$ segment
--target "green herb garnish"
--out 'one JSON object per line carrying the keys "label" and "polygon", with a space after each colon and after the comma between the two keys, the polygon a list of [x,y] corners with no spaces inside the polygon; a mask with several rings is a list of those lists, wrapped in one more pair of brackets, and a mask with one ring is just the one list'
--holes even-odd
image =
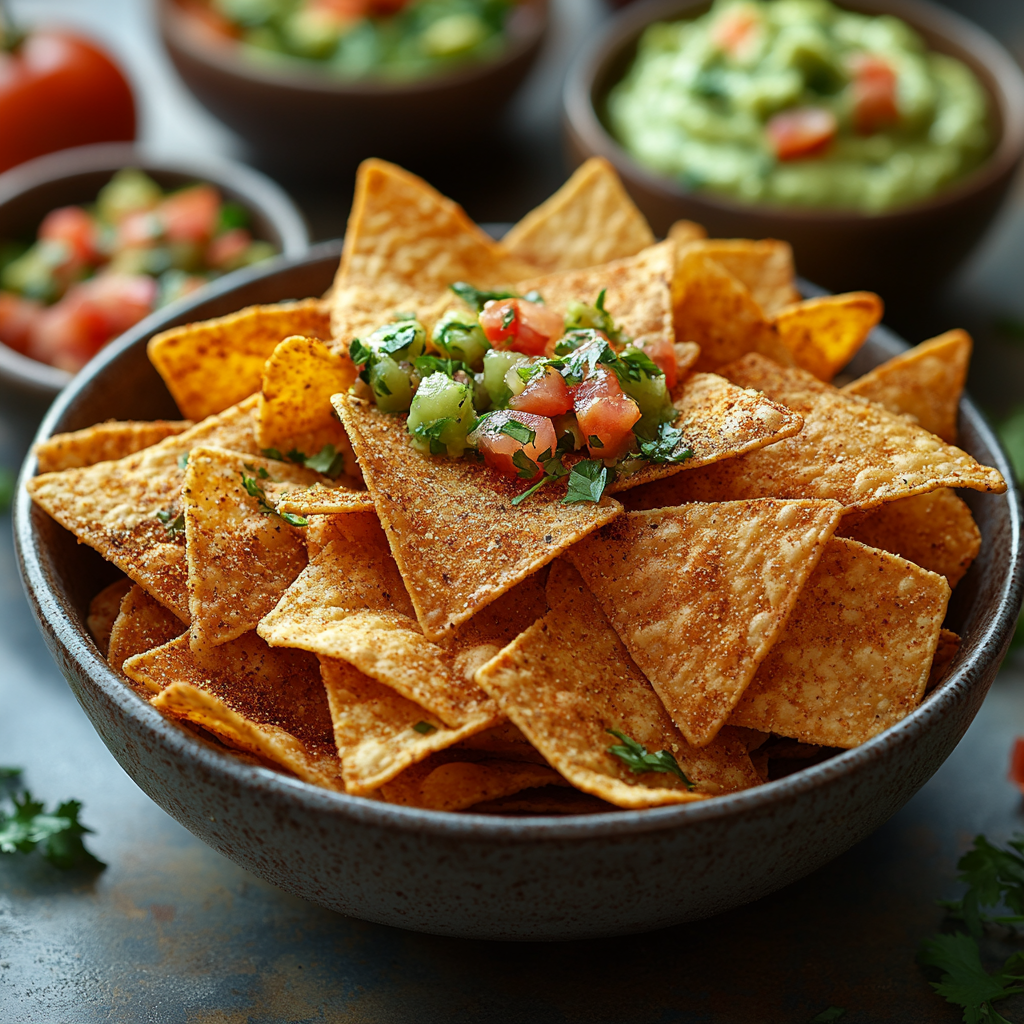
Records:
{"label": "green herb garnish", "polygon": [[509,418],[499,426],[499,432],[511,437],[522,445],[533,444],[536,438],[536,431],[530,428],[524,424],[512,418]]}
{"label": "green herb garnish", "polygon": [[443,417],[431,422],[418,424],[409,431],[412,435],[428,442],[430,452],[433,456],[447,454],[447,445],[440,440],[441,435],[448,425],[457,422],[455,417]]}
{"label": "green herb garnish", "polygon": [[413,359],[413,365],[420,376],[424,378],[435,372],[441,372],[453,380],[456,373],[463,372],[472,378],[473,372],[471,367],[463,361],[429,355],[423,355]]}
{"label": "green herb garnish", "polygon": [[344,472],[345,462],[344,453],[336,451],[333,444],[328,443],[316,455],[304,458],[303,463],[309,469],[318,472],[331,479],[335,479]]}
{"label": "green herb garnish", "polygon": [[179,469],[183,471],[186,469],[189,461],[190,452],[185,452],[178,456],[177,464]]}
{"label": "green herb garnish", "polygon": [[287,512],[281,513],[268,501],[264,490],[254,477],[248,475],[242,470],[241,475],[243,486],[248,494],[257,499],[259,510],[263,515],[276,515],[289,525],[296,527],[303,527],[308,526],[308,519],[304,517]]}
{"label": "green herb garnish", "polygon": [[964,1009],[963,1020],[969,1024],[1012,1024],[992,1007],[993,1002],[1024,991],[1024,975],[1010,972],[1015,969],[1024,971],[1024,953],[1014,953],[1005,963],[1002,970],[990,975],[981,964],[979,948],[974,938],[958,932],[952,935],[942,934],[922,943],[920,957],[921,963],[939,968],[943,973],[940,983],[931,983],[934,990],[947,1001]]}
{"label": "green herb garnish", "polygon": [[185,532],[185,523],[183,511],[178,513],[175,517],[173,510],[160,510],[156,512],[156,517],[164,526],[170,539],[174,539],[179,533]]}
{"label": "green herb garnish", "polygon": [[569,474],[568,489],[562,503],[574,503],[584,501],[598,502],[601,498],[608,481],[609,471],[600,460],[583,460],[573,466]]}
{"label": "green herb garnish", "polygon": [[643,774],[652,772],[673,774],[683,782],[688,790],[692,791],[695,787],[679,766],[675,758],[670,752],[662,750],[652,754],[648,752],[646,747],[617,730],[607,729],[606,731],[620,740],[622,745],[615,745],[608,748],[609,754],[616,756],[635,774]]}
{"label": "green herb garnish", "polygon": [[661,423],[654,439],[638,439],[640,453],[651,462],[666,463],[681,463],[692,457],[693,451],[685,446],[682,431],[668,423]]}
{"label": "green herb garnish", "polygon": [[526,480],[531,480],[535,478],[540,471],[539,465],[526,455],[525,450],[521,449],[514,453],[512,460],[513,464],[518,470],[517,476],[521,479]]}
{"label": "green herb garnish", "polygon": [[420,721],[412,726],[413,730],[423,735],[428,735],[435,731],[437,727],[425,721]]}
{"label": "green herb garnish", "polygon": [[486,302],[494,300],[501,300],[520,297],[517,293],[509,291],[496,291],[482,290],[464,282],[456,282],[448,286],[450,290],[479,312],[482,311]]}
{"label": "green herb garnish", "polygon": [[[517,506],[526,500],[547,484],[565,476],[569,473],[560,460],[561,453],[556,447],[556,452],[553,456],[549,447],[538,458],[537,463],[534,463],[534,474],[542,468],[544,472],[544,476],[525,491],[513,498],[511,504]],[[514,457],[512,462],[518,466]],[[525,457],[525,452],[516,454],[521,454]],[[521,471],[519,476],[524,476]]]}

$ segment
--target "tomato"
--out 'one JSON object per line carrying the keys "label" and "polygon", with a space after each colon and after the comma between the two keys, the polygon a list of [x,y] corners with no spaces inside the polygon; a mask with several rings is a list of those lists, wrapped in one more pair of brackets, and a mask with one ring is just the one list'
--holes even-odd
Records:
{"label": "tomato", "polygon": [[641,416],[640,409],[634,401],[624,394],[615,375],[611,371],[598,367],[595,372],[574,389],[574,404],[576,416],[582,435],[586,440],[592,457],[606,460],[622,458],[636,443],[632,428]]}
{"label": "tomato", "polygon": [[712,40],[721,50],[733,57],[740,58],[751,49],[757,38],[760,20],[754,11],[741,7],[735,7],[718,18],[711,31]]}
{"label": "tomato", "polygon": [[0,291],[0,342],[17,351],[25,353],[28,348],[32,332],[44,308],[40,302],[23,298],[12,292]]}
{"label": "tomato", "polygon": [[1008,776],[1009,780],[1014,783],[1024,792],[1024,738],[1017,737],[1011,752],[1011,757],[1010,770]]}
{"label": "tomato", "polygon": [[513,409],[548,417],[552,417],[571,411],[573,407],[573,399],[562,375],[552,367],[546,367],[544,372],[530,381],[521,393],[510,398],[509,405]]}
{"label": "tomato", "polygon": [[72,255],[83,263],[97,260],[101,257],[98,249],[99,237],[96,221],[81,206],[69,206],[52,210],[43,220],[38,231],[38,238],[42,240],[59,241],[67,245]]}
{"label": "tomato", "polygon": [[70,33],[49,30],[31,33],[13,51],[0,54],[0,172],[37,156],[61,149],[98,142],[134,140],[135,134],[135,105],[129,85],[116,65],[96,46]]}
{"label": "tomato", "polygon": [[157,216],[151,211],[141,211],[127,215],[117,226],[117,249],[140,248],[145,248],[154,244],[163,234],[162,224]]}
{"label": "tomato", "polygon": [[897,77],[895,71],[883,58],[868,54],[856,54],[850,60],[849,65],[853,75],[854,123],[859,134],[869,135],[900,120],[897,102]]}
{"label": "tomato", "polygon": [[154,212],[162,224],[167,239],[172,242],[192,242],[205,243],[214,235],[219,219],[221,198],[217,189],[207,184],[200,184],[179,191],[167,197]]}
{"label": "tomato", "polygon": [[[519,469],[514,465],[513,458],[521,451],[536,463],[544,453],[554,454],[557,443],[553,424],[549,418],[525,412],[500,411],[488,416],[480,427],[469,435],[470,443],[476,445],[483,454],[486,462],[503,474],[510,476],[519,476]],[[502,427],[510,420],[535,432],[534,441],[522,441],[502,431]],[[539,469],[533,480],[542,475]]]}
{"label": "tomato", "polygon": [[835,116],[827,109],[815,107],[789,109],[775,115],[769,120],[765,130],[778,159],[785,161],[817,155],[825,151],[836,136],[838,126]]}
{"label": "tomato", "polygon": [[207,264],[212,267],[220,269],[232,269],[240,265],[239,261],[248,248],[251,242],[251,234],[244,228],[235,228],[227,231],[213,239],[207,250],[205,258]]}
{"label": "tomato", "polygon": [[488,300],[479,318],[486,337],[495,348],[511,349],[529,355],[543,355],[546,351],[550,340],[560,336],[563,331],[563,319],[561,315],[540,304],[521,299]]}
{"label": "tomato", "polygon": [[675,348],[673,342],[668,338],[662,337],[645,343],[642,347],[642,351],[665,373],[667,387],[671,390],[677,382],[678,372]]}

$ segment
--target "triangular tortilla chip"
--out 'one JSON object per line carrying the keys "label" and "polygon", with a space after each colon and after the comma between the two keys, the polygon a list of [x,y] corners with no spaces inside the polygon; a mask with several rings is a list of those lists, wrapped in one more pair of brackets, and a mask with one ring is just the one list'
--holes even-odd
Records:
{"label": "triangular tortilla chip", "polygon": [[563,816],[618,812],[620,808],[571,787],[545,786],[540,788],[524,790],[519,793],[472,805],[468,810],[474,814],[501,815],[515,817],[559,815]]}
{"label": "triangular tortilla chip", "polygon": [[[571,566],[560,560],[553,565],[547,589],[552,610],[477,672],[477,682],[495,698],[501,708],[557,770],[576,787],[624,808],[686,802],[759,784],[743,744],[724,732],[703,749],[692,748],[672,722],[645,676],[634,663],[583,580]],[[616,729],[654,754],[666,750],[694,787],[693,791],[675,774],[635,773],[608,749],[620,743],[607,730]]]}
{"label": "triangular tortilla chip", "polygon": [[551,272],[586,268],[634,255],[656,241],[646,220],[630,198],[613,166],[604,158],[592,157],[580,166],[560,189],[511,228],[502,240],[502,246],[513,255],[535,264],[543,271]]}
{"label": "triangular tortilla chip", "polygon": [[957,438],[957,416],[972,351],[972,340],[967,332],[957,329],[936,337],[892,358],[843,388],[844,393],[859,396],[878,403],[890,411],[914,417],[920,426],[953,445]]}
{"label": "triangular tortilla chip", "polygon": [[722,373],[739,386],[756,389],[802,416],[805,424],[800,434],[749,454],[676,476],[628,494],[631,508],[657,508],[693,501],[728,501],[759,497],[832,498],[851,508],[866,510],[887,502],[944,487],[960,487],[1002,493],[1007,484],[995,469],[979,465],[971,456],[879,406],[846,395],[797,368],[784,368],[755,353],[722,368]]}
{"label": "triangular tortilla chip", "polygon": [[566,482],[549,485],[518,506],[511,502],[523,490],[522,482],[503,475],[485,465],[465,459],[436,458],[414,450],[405,431],[405,417],[383,414],[375,406],[340,394],[333,399],[356,451],[367,484],[425,636],[436,640],[554,558],[592,530],[611,520],[622,510],[618,502],[604,496],[599,503],[562,504]]}
{"label": "triangular tortilla chip", "polygon": [[83,543],[87,543],[187,623],[189,619],[186,581],[185,542],[180,494],[184,471],[184,459],[194,446],[215,446],[257,455],[253,417],[257,399],[256,395],[242,403],[205,420],[190,429],[122,460],[38,476],[29,482],[28,489],[34,501]]}
{"label": "triangular tortilla chip", "polygon": [[779,310],[772,319],[772,324],[796,365],[808,371],[821,380],[830,381],[852,358],[881,319],[883,306],[879,296],[869,292],[854,292],[805,300]]}
{"label": "triangular tortilla chip", "polygon": [[800,301],[801,296],[795,285],[795,272],[792,249],[788,243],[771,239],[757,241],[744,239],[692,239],[684,244],[706,255],[731,274],[745,286],[767,317],[784,307]]}
{"label": "triangular tortilla chip", "polygon": [[224,410],[258,391],[264,364],[280,341],[293,334],[327,340],[331,338],[327,311],[319,299],[307,299],[302,301],[249,307],[226,316],[173,328],[157,335],[148,342],[149,358],[165,382],[183,415],[197,420]]}
{"label": "triangular tortilla chip", "polygon": [[568,554],[633,658],[650,681],[672,719],[693,746],[706,746],[718,733],[784,627],[800,593],[835,530],[844,509],[836,502],[762,499],[626,514],[571,548]]}
{"label": "triangular tortilla chip", "polygon": [[958,584],[980,551],[981,534],[966,503],[949,488],[939,488],[933,491],[886,503],[861,516],[849,515],[840,526],[837,533],[900,556],[946,578],[951,588]]}
{"label": "triangular tortilla chip", "polygon": [[122,599],[133,586],[132,582],[125,577],[121,577],[96,594],[90,602],[86,623],[86,627],[105,658],[109,648],[110,636],[114,623],[118,616]]}
{"label": "triangular tortilla chip", "polygon": [[274,505],[279,512],[293,514],[305,517],[375,511],[372,499],[366,490],[353,488],[333,481],[328,487],[319,482],[308,487],[297,489],[276,487],[272,488]]}
{"label": "triangular tortilla chip", "polygon": [[193,658],[186,635],[148,653],[129,659],[123,667],[127,676],[157,693],[150,702],[163,712],[206,728],[229,746],[253,753],[309,782],[334,789],[342,789],[341,766],[335,746],[327,700],[316,658],[302,651],[271,649],[253,633],[216,648],[214,657],[201,667]]}
{"label": "triangular tortilla chip", "polygon": [[857,746],[904,718],[922,699],[950,593],[945,579],[900,558],[850,540],[833,538],[800,595],[788,624],[735,709],[729,723],[771,732],[809,743],[844,748]]}
{"label": "triangular tortilla chip", "polygon": [[693,242],[702,240],[707,238],[707,231],[703,226],[695,222],[683,219],[676,221],[671,225],[666,237],[675,244],[678,253],[684,247]]}
{"label": "triangular tortilla chip", "polygon": [[190,420],[170,421],[165,420],[145,421],[115,421],[111,420],[79,431],[57,434],[33,445],[33,452],[38,459],[38,474],[94,465],[99,462],[118,460],[155,444],[167,437],[182,433],[193,425]]}
{"label": "triangular tortilla chip", "polygon": [[[120,604],[119,613],[113,625],[107,655],[108,663],[115,672],[122,675],[124,662],[128,659],[155,649],[181,636],[187,628],[174,614],[153,599],[139,585],[133,585]],[[155,692],[129,679],[136,690],[148,699]]]}
{"label": "triangular tortilla chip", "polygon": [[960,636],[949,630],[944,628],[940,630],[938,644],[933,658],[925,691],[929,693],[937,687],[945,678],[949,671],[953,661],[959,651],[962,642]]}

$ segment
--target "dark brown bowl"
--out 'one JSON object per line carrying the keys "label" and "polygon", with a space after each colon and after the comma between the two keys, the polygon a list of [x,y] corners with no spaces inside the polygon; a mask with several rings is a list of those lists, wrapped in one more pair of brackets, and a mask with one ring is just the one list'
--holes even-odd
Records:
{"label": "dark brown bowl", "polygon": [[[156,159],[131,144],[113,143],[76,148],[53,153],[14,168],[0,176],[0,239],[30,239],[47,213],[64,205],[92,203],[116,170],[134,166],[149,174],[164,190],[202,181],[216,185],[225,199],[236,202],[249,212],[254,238],[271,242],[283,255],[298,257],[309,249],[309,235],[301,213],[285,192],[266,176],[237,163],[216,159]],[[24,356],[0,343],[0,381],[37,395],[55,395],[70,382],[74,374]],[[160,310],[154,316],[164,317],[167,310]]]}
{"label": "dark brown bowl", "polygon": [[683,217],[703,224],[714,237],[781,238],[793,243],[800,272],[831,290],[874,289],[891,301],[932,291],[958,267],[983,235],[1001,206],[1024,154],[1024,76],[1010,55],[989,35],[961,17],[920,0],[841,0],[842,7],[869,14],[892,13],[916,29],[932,49],[958,57],[974,71],[989,93],[994,134],[998,141],[988,161],[968,176],[931,199],[879,214],[745,204],[712,194],[685,190],[679,183],[639,165],[611,135],[602,120],[607,92],[622,78],[634,56],[640,34],[652,22],[698,16],[710,7],[706,0],[646,0],[618,14],[579,56],[569,73],[564,92],[564,123],[569,151],[574,163],[598,154],[611,160],[657,235],[663,236],[672,222]]}
{"label": "dark brown bowl", "polygon": [[[1014,631],[1022,589],[1021,512],[1017,493],[966,495],[984,537],[981,554],[955,592],[947,623],[964,638],[948,678],[907,718],[861,746],[773,783],[705,802],[572,818],[512,818],[418,810],[332,792],[242,761],[182,730],[135,694],[111,671],[84,626],[89,600],[116,572],[32,503],[23,485],[37,470],[32,456],[23,467],[14,513],[16,547],[28,596],[49,648],[96,730],[127,773],[164,809],[204,841],[241,865],[291,893],[357,918],[437,934],[497,939],[566,939],[633,933],[709,916],[769,894],[820,867],[875,830],[917,792],[956,746],[979,708]],[[58,399],[47,415],[37,437],[84,427],[102,419],[176,416],[174,403],[146,357],[146,341],[157,331],[186,321],[221,315],[247,304],[321,293],[332,281],[341,247],[317,246],[307,257],[243,271],[235,282],[214,283],[204,297],[137,328],[99,355]],[[961,444],[976,457],[1012,479],[1008,460],[972,402],[963,400],[960,420]],[[850,368],[858,374],[906,347],[891,331],[877,329]]]}
{"label": "dark brown bowl", "polygon": [[200,30],[174,0],[157,0],[157,16],[162,40],[182,79],[204,105],[251,144],[263,160],[274,166],[324,160],[332,167],[354,167],[357,161],[370,156],[398,159],[439,152],[456,139],[471,137],[480,125],[493,121],[523,80],[538,55],[548,24],[547,0],[523,0],[508,26],[509,39],[505,50],[496,60],[466,65],[444,74],[408,82],[344,81],[312,66],[268,67],[245,60],[230,42],[219,43]]}

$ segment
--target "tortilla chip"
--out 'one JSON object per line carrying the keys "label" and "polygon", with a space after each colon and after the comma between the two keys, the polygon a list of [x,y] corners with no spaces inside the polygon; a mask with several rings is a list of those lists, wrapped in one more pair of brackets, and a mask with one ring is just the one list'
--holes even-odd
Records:
{"label": "tortilla chip", "polygon": [[340,484],[325,485],[318,482],[308,487],[299,489],[289,489],[273,488],[267,491],[273,494],[273,502],[278,512],[294,514],[305,517],[374,511],[373,501],[366,490],[356,489]]}
{"label": "tortilla chip", "polygon": [[318,298],[300,301],[249,307],[226,316],[173,328],[157,335],[148,342],[148,356],[165,382],[183,415],[197,420],[220,412],[259,391],[264,364],[280,341],[289,336],[298,335],[330,340],[328,313]]}
{"label": "tortilla chip", "polygon": [[791,246],[786,242],[769,239],[757,241],[744,239],[693,239],[688,243],[692,250],[701,252],[727,271],[745,286],[766,316],[770,316],[782,308],[800,301],[801,296],[795,285],[795,271]]}
{"label": "tortilla chip", "polygon": [[979,465],[971,456],[879,406],[845,395],[802,370],[781,367],[760,355],[751,354],[723,369],[723,374],[741,387],[755,388],[804,417],[802,433],[749,454],[652,484],[641,492],[631,492],[628,500],[631,508],[657,508],[693,501],[730,501],[757,497],[832,498],[851,508],[866,510],[887,502],[944,487],[960,487],[1002,493],[1006,485],[997,470]]}
{"label": "tortilla chip", "polygon": [[661,463],[641,462],[635,472],[618,476],[606,489],[607,493],[614,494],[680,473],[759,449],[797,434],[802,428],[802,418],[783,405],[771,401],[761,394],[737,387],[714,373],[692,373],[679,388],[673,404],[680,414],[675,424],[683,433],[684,442],[694,454],[682,463]]}
{"label": "tortilla chip", "polygon": [[86,622],[86,628],[96,643],[102,654],[106,657],[109,646],[111,630],[120,610],[121,600],[134,584],[127,578],[123,577],[108,585],[91,599]]}
{"label": "tortilla chip", "polygon": [[193,425],[189,420],[175,421],[160,420],[150,421],[115,421],[111,420],[79,431],[57,434],[32,446],[37,459],[39,474],[93,465],[99,462],[118,460],[155,444],[167,437],[179,434]]}
{"label": "tortilla chip", "polygon": [[184,529],[173,528],[182,509],[180,492],[184,474],[182,459],[196,446],[215,446],[249,454],[257,454],[253,418],[257,398],[248,400],[127,458],[35,477],[27,486],[34,501],[82,542],[92,547],[184,621],[189,622]]}
{"label": "tortilla chip", "polygon": [[687,376],[700,357],[700,346],[693,342],[676,342],[673,347],[675,351],[677,382],[671,393],[673,399],[678,398],[679,393],[685,382]]}
{"label": "tortilla chip", "polygon": [[619,808],[595,797],[572,788],[553,786],[545,786],[540,788],[525,790],[517,794],[475,804],[467,809],[470,813],[516,816],[576,815],[617,812]]}
{"label": "tortilla chip", "polygon": [[698,370],[713,370],[751,351],[761,352],[783,363],[791,363],[792,359],[746,286],[715,261],[697,249],[685,249],[676,264],[672,287],[674,333],[678,341],[693,341],[700,345],[701,354],[696,364]]}
{"label": "tortilla chip", "polygon": [[809,299],[779,310],[771,320],[780,339],[792,355],[793,362],[823,381],[830,381],[852,358],[881,319],[884,305],[878,296],[869,292],[853,292]]}
{"label": "tortilla chip", "polygon": [[930,693],[944,680],[950,669],[953,661],[959,651],[962,642],[960,636],[949,630],[944,628],[940,630],[938,644],[934,655],[925,689],[925,693]]}
{"label": "tortilla chip", "polygon": [[504,476],[488,466],[465,459],[436,458],[414,450],[405,431],[405,417],[383,414],[373,405],[339,394],[334,400],[356,451],[365,479],[425,636],[435,640],[466,620],[590,532],[612,519],[622,510],[618,502],[604,496],[599,503],[561,504],[566,482],[547,486],[517,507],[511,500],[524,489],[521,481]]}
{"label": "tortilla chip", "polygon": [[840,521],[842,506],[835,502],[763,499],[625,514],[567,552],[636,663],[650,681],[676,726],[694,747],[705,747],[718,733],[786,624],[801,591]]}
{"label": "tortilla chip", "polygon": [[[622,807],[640,807],[697,800],[711,794],[741,789],[759,782],[742,744],[724,732],[701,751],[691,747],[672,723],[655,692],[632,659],[576,570],[561,560],[553,564],[547,590],[552,610],[478,671],[476,679],[554,768],[576,787]],[[608,749],[619,742],[607,730],[616,729],[653,752],[668,750],[696,789],[692,792],[674,774],[634,774]]]}
{"label": "tortilla chip", "polygon": [[656,241],[646,220],[630,198],[613,166],[604,158],[592,157],[580,166],[560,189],[511,228],[502,240],[502,247],[512,255],[531,262],[546,272],[581,269],[635,255]]}
{"label": "tortilla chip", "polygon": [[[138,584],[132,586],[121,602],[118,616],[113,624],[107,656],[109,666],[119,674],[124,675],[123,666],[125,661],[135,656],[148,652],[181,636],[187,628],[174,614],[153,599]],[[145,686],[129,680],[135,689],[148,699],[156,690],[150,690]]]}
{"label": "tortilla chip", "polygon": [[678,220],[671,225],[667,234],[667,238],[674,243],[677,248],[677,253],[683,247],[693,242],[702,240],[707,238],[707,231],[703,226],[695,222],[687,220]]}
{"label": "tortilla chip", "polygon": [[847,539],[833,538],[799,597],[788,624],[735,709],[729,723],[767,731],[808,743],[844,748],[857,746],[904,718],[922,700],[950,593],[946,580],[905,560]]}
{"label": "tortilla chip", "polygon": [[[539,764],[547,764],[542,754],[534,748],[525,735],[512,722],[505,720],[499,724],[460,741],[457,746],[461,750],[472,750],[491,757],[509,761],[527,761]],[[544,613],[548,610],[545,606]],[[500,649],[493,653],[499,653]]]}
{"label": "tortilla chip", "polygon": [[331,352],[325,345],[313,338],[289,337],[277,346],[265,364],[257,420],[257,440],[262,449],[275,449],[282,453],[297,451],[307,456],[316,456],[328,446],[344,457],[343,472],[352,478],[359,479],[359,471],[347,436],[330,403],[332,394],[348,390],[356,378],[356,370],[349,357]]}
{"label": "tortilla chip", "polygon": [[207,664],[200,666],[193,658],[186,635],[155,650],[127,660],[123,669],[130,678],[156,692],[150,703],[165,713],[194,723],[212,732],[228,746],[253,753],[309,782],[340,790],[342,767],[336,751],[326,696],[316,658],[302,651],[273,650],[252,633],[218,647]]}
{"label": "tortilla chip", "polygon": [[955,587],[967,571],[980,550],[981,534],[966,503],[949,488],[939,488],[933,491],[886,503],[861,516],[850,515],[840,525],[837,534],[901,556],[929,570],[945,576],[951,588]]}
{"label": "tortilla chip", "polygon": [[187,555],[191,647],[194,655],[201,658],[207,649],[253,631],[262,617],[276,605],[280,597],[308,563],[301,528],[291,526],[277,514],[266,514],[267,505],[246,491],[243,476],[260,486],[271,480],[305,483],[317,476],[309,470],[283,462],[243,455],[218,448],[200,447],[191,451],[182,489]]}
{"label": "tortilla chip", "polygon": [[892,358],[843,388],[844,393],[859,396],[878,403],[891,412],[912,416],[920,426],[953,445],[957,438],[957,413],[966,378],[973,345],[970,335],[958,328],[936,337]]}

